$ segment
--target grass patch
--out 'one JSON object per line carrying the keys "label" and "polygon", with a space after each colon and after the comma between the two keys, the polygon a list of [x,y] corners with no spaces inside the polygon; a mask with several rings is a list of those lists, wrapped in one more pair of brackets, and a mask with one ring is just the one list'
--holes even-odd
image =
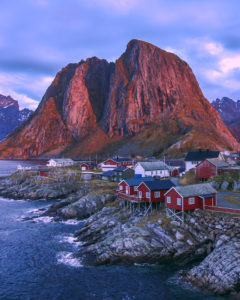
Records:
{"label": "grass patch", "polygon": [[200,183],[200,181],[196,176],[195,171],[196,170],[192,169],[188,171],[184,176],[180,177],[179,182],[182,185],[188,185]]}
{"label": "grass patch", "polygon": [[119,202],[117,201],[112,201],[114,202],[109,202],[105,204],[105,207],[120,207]]}

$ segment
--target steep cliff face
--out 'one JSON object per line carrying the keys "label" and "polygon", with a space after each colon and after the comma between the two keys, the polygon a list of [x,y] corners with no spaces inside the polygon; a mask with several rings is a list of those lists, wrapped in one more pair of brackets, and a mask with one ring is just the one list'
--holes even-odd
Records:
{"label": "steep cliff face", "polygon": [[228,128],[232,135],[236,138],[239,143],[240,141],[240,100],[235,101],[227,97],[223,97],[222,99],[217,98],[216,100],[212,102],[212,106],[218,111],[223,121]]}
{"label": "steep cliff face", "polygon": [[216,149],[237,148],[238,144],[224,125],[219,115],[204,97],[193,73],[187,64],[175,55],[162,50],[151,44],[136,40],[130,41],[124,54],[117,60],[115,64],[95,58],[88,59],[77,64],[71,64],[58,73],[55,79],[46,92],[36,112],[25,124],[4,142],[0,144],[0,157],[6,157],[27,158],[41,155],[60,154],[72,156],[78,156],[102,151],[108,154],[119,152],[151,153],[164,151],[172,145],[171,149],[178,148],[204,147]]}

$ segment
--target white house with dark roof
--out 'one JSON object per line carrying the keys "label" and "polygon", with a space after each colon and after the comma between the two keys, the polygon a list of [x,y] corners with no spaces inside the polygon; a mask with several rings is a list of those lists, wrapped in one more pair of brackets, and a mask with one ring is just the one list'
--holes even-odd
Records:
{"label": "white house with dark roof", "polygon": [[134,166],[135,174],[136,175],[143,177],[154,176],[165,177],[169,177],[172,170],[172,168],[162,161],[153,161],[149,162],[139,162]]}
{"label": "white house with dark roof", "polygon": [[215,151],[199,149],[195,151],[190,151],[186,156],[185,161],[186,171],[188,171],[191,169],[196,168],[196,167],[200,162],[205,160],[208,159],[224,159],[219,151]]}

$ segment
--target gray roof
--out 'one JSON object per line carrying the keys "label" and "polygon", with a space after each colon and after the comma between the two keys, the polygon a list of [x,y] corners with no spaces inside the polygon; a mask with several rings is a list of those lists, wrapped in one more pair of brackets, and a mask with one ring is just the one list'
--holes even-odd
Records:
{"label": "gray roof", "polygon": [[138,164],[140,164],[145,171],[164,170],[168,170],[171,171],[172,169],[171,167],[166,164],[162,161],[153,161],[151,162],[138,162]]}
{"label": "gray roof", "polygon": [[183,186],[179,186],[175,187],[175,189],[182,197],[199,196],[203,196],[208,194],[217,193],[217,191],[208,183],[204,183],[206,184],[198,184]]}
{"label": "gray roof", "polygon": [[49,159],[57,162],[68,162],[66,161],[71,162],[72,162],[74,161],[70,158],[56,158],[52,159]]}
{"label": "gray roof", "polygon": [[218,168],[224,167],[228,167],[230,165],[226,162],[222,160],[220,161],[219,161],[212,159],[207,159],[208,161]]}

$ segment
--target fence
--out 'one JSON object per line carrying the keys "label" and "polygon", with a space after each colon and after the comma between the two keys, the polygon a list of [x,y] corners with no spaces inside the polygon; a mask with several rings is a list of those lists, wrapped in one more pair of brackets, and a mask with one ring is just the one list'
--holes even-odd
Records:
{"label": "fence", "polygon": [[216,206],[215,207],[211,206],[205,206],[206,211],[207,210],[219,212],[225,213],[236,214],[240,215],[240,209],[229,208]]}

